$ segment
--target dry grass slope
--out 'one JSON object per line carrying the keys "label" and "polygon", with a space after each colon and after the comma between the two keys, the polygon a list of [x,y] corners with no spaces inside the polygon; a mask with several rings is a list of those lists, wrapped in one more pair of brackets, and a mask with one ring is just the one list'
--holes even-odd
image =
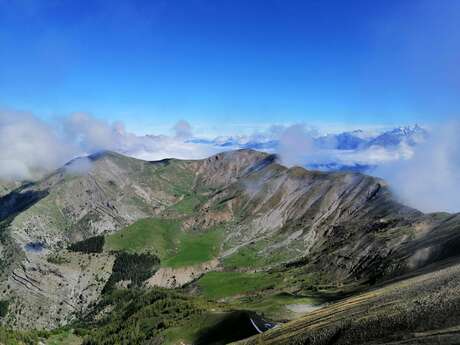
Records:
{"label": "dry grass slope", "polygon": [[369,344],[377,345],[390,344],[459,344],[460,340],[460,259],[455,262],[448,262],[445,267],[434,266],[419,275],[396,281],[390,283],[315,311],[300,319],[293,321],[271,331],[238,343],[239,345],[274,344],[310,345]]}

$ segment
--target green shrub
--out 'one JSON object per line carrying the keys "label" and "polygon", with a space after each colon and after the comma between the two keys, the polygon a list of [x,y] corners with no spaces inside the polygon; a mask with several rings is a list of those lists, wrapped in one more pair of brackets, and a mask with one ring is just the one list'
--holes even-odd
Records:
{"label": "green shrub", "polygon": [[64,257],[57,254],[52,254],[54,255],[50,255],[47,257],[47,261],[50,263],[57,264],[55,265],[60,265],[65,263],[69,263],[70,261],[69,259]]}
{"label": "green shrub", "polygon": [[151,277],[159,267],[160,261],[155,255],[146,253],[139,254],[122,252],[118,252],[113,266],[111,276],[107,282],[103,292],[107,292],[113,289],[116,283],[122,281],[131,281],[131,287],[138,287],[147,279]]}
{"label": "green shrub", "polygon": [[101,253],[103,250],[105,241],[104,236],[94,236],[96,237],[91,237],[85,240],[84,240],[71,244],[68,248],[70,251],[88,253]]}
{"label": "green shrub", "polygon": [[83,345],[147,344],[158,344],[163,343],[163,333],[166,329],[177,326],[204,312],[193,299],[179,293],[164,289],[154,288],[146,291],[138,289],[125,289],[113,290],[104,296],[102,300],[96,307],[96,313],[110,305],[114,306],[113,310],[104,319],[92,324],[84,339]]}
{"label": "green shrub", "polygon": [[6,316],[8,312],[9,305],[9,301],[7,300],[0,300],[0,318],[2,318]]}
{"label": "green shrub", "polygon": [[39,344],[39,338],[38,333],[34,331],[28,332],[22,332],[10,330],[0,326],[0,344],[11,345],[35,345]]}

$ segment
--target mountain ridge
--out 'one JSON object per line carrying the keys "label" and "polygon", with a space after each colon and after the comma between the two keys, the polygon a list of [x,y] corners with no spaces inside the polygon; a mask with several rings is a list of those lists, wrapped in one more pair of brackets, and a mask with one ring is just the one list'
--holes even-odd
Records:
{"label": "mountain ridge", "polygon": [[[99,298],[113,271],[116,255],[108,249],[96,254],[74,253],[68,250],[69,244],[99,236],[109,238],[114,234],[128,235],[127,227],[142,219],[177,220],[179,226],[173,241],[179,241],[163,252],[170,257],[180,254],[180,245],[196,246],[201,241],[215,241],[205,244],[219,264],[210,268],[227,272],[275,272],[287,282],[280,280],[275,287],[276,291],[294,293],[304,291],[303,281],[294,277],[321,276],[324,284],[355,284],[370,283],[402,274],[457,254],[453,249],[460,241],[458,233],[460,215],[425,214],[397,203],[383,180],[357,173],[310,171],[300,167],[287,168],[279,164],[275,155],[245,149],[221,153],[202,160],[185,161],[172,159],[153,162],[143,161],[110,152],[77,159],[39,181],[19,188],[0,199],[3,223],[1,253],[9,253],[13,245],[20,255],[9,256],[2,266],[5,279],[0,284],[11,301],[10,313],[3,322],[17,328],[51,328],[69,323],[88,311]],[[205,269],[192,279],[191,284],[199,289],[201,276],[207,274]],[[79,161],[91,161],[84,169],[68,169]],[[214,237],[204,236],[217,231],[221,235]],[[48,312],[42,310],[44,305],[52,306]],[[54,263],[60,257],[68,262]],[[170,236],[172,230],[165,230],[165,236]],[[37,195],[36,199],[28,199],[28,195]],[[52,318],[58,309],[60,317]],[[27,202],[22,206],[21,197]]]}

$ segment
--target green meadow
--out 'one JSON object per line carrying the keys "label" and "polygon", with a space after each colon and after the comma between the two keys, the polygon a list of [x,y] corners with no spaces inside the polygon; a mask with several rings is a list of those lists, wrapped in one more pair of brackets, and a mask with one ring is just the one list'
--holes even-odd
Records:
{"label": "green meadow", "polygon": [[204,295],[210,298],[216,299],[254,292],[272,288],[280,281],[280,276],[276,274],[272,274],[264,272],[251,273],[247,272],[211,272],[206,274],[198,281],[198,285]]}
{"label": "green meadow", "polygon": [[216,257],[219,251],[219,244],[223,232],[220,228],[215,228],[203,233],[191,233],[182,231],[180,227],[180,222],[175,220],[163,219],[150,218],[140,220],[116,233],[106,237],[105,250],[122,251],[133,253],[149,252],[156,255],[160,258],[162,267],[175,267],[173,268],[188,266],[208,261]]}

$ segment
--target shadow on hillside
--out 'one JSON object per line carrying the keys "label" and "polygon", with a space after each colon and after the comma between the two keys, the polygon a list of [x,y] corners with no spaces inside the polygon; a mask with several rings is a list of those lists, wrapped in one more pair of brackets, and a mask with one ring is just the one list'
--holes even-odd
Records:
{"label": "shadow on hillside", "polygon": [[194,343],[194,345],[221,345],[247,338],[257,334],[259,334],[251,323],[252,313],[247,311],[235,311],[226,316],[216,324],[201,331],[197,339]]}
{"label": "shadow on hillside", "polygon": [[3,221],[9,217],[17,214],[26,210],[32,206],[37,202],[48,195],[48,191],[27,191],[15,190],[0,199],[0,221]]}

